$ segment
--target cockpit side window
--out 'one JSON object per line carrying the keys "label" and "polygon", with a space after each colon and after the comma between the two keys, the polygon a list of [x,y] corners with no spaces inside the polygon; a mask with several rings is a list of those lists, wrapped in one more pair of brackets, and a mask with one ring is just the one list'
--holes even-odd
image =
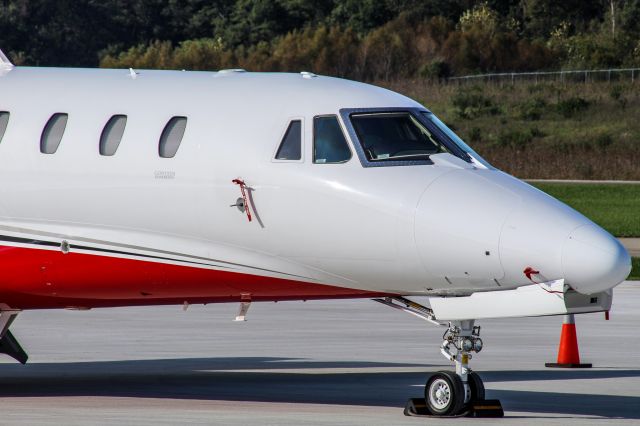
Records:
{"label": "cockpit side window", "polygon": [[302,124],[301,120],[292,120],[289,125],[285,134],[281,142],[275,157],[276,160],[301,160],[302,156]]}
{"label": "cockpit side window", "polygon": [[313,162],[317,164],[344,163],[351,159],[352,154],[339,122],[335,115],[319,116],[314,118],[314,137]]}

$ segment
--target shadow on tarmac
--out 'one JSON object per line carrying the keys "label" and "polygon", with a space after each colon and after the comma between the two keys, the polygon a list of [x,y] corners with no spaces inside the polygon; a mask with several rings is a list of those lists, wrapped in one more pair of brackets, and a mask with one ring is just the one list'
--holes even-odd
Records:
{"label": "shadow on tarmac", "polygon": [[[13,364],[0,364],[0,397],[27,397],[96,396],[301,403],[396,407],[403,407],[408,397],[421,396],[428,371],[449,368],[437,365],[360,362],[316,362],[297,359],[251,357],[247,358],[207,358],[29,364],[25,366]],[[500,399],[506,411],[518,411],[564,415],[597,416],[612,418],[640,419],[640,397],[607,395],[598,395],[494,389],[487,391],[487,397]],[[578,370],[492,371],[480,372],[485,383],[546,380],[552,390],[554,380],[609,379],[628,377],[640,377],[640,370],[609,369],[605,370]],[[415,368],[425,368],[425,373],[415,372]],[[403,372],[402,368],[414,370]]]}

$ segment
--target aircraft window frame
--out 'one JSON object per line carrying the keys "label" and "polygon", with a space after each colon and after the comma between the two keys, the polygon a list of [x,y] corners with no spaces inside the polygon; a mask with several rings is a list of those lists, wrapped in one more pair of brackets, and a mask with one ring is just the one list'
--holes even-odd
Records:
{"label": "aircraft window frame", "polygon": [[[305,122],[304,117],[290,117],[288,120],[287,125],[282,133],[278,143],[276,147],[275,151],[272,156],[272,162],[283,163],[301,163],[305,161]],[[289,135],[289,131],[294,122],[300,122],[300,159],[286,159],[278,158],[279,153],[285,142],[285,138]]]}
{"label": "aircraft window frame", "polygon": [[482,157],[459,136],[452,130],[448,127],[446,123],[429,111],[421,111],[419,114],[432,122],[456,144],[472,158],[472,162],[487,169],[496,169]]}
{"label": "aircraft window frame", "polygon": [[123,138],[127,123],[128,117],[127,115],[119,114],[111,116],[103,128],[99,142],[99,154],[102,156],[112,156],[116,153]]}
{"label": "aircraft window frame", "polygon": [[8,111],[0,111],[0,143],[1,143],[3,139],[9,124],[11,113]]}
{"label": "aircraft window frame", "polygon": [[59,112],[52,114],[46,123],[41,134],[40,143],[40,152],[43,154],[51,155],[56,153],[60,146],[65,133],[68,122],[68,113],[62,113]]}
{"label": "aircraft window frame", "polygon": [[[353,156],[353,151],[350,144],[343,124],[340,119],[339,115],[333,114],[321,114],[313,117],[313,127],[312,131],[313,135],[312,150],[312,164],[318,164],[322,165],[329,164],[343,164],[347,163],[352,160]],[[330,117],[335,118],[339,128],[349,152],[349,158],[342,161],[336,162],[317,162],[315,149],[316,145],[316,119],[321,118],[328,118]]]}
{"label": "aircraft window frame", "polygon": [[434,165],[430,159],[401,160],[373,161],[369,160],[359,139],[356,131],[351,121],[351,115],[371,114],[397,113],[402,112],[411,114],[416,120],[434,134],[453,155],[467,162],[471,162],[471,156],[452,140],[439,128],[432,122],[421,114],[425,112],[431,112],[424,108],[410,107],[391,107],[387,108],[344,108],[339,111],[348,134],[352,141],[359,159],[363,167],[381,167],[404,166],[427,165]]}
{"label": "aircraft window frame", "polygon": [[[184,116],[173,116],[166,124],[164,127],[158,142],[158,153],[161,158],[174,158],[177,154],[185,135],[188,123],[188,117]],[[182,130],[178,129],[176,134],[176,126],[180,123],[184,123]]]}

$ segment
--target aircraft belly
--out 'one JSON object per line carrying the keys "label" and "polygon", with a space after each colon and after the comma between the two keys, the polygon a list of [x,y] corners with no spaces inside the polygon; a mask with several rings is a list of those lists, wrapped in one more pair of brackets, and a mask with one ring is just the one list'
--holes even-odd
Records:
{"label": "aircraft belly", "polygon": [[0,267],[3,273],[0,283],[0,302],[13,308],[24,309],[66,307],[81,308],[168,303],[199,303],[236,301],[248,296],[253,300],[278,300],[357,297],[371,297],[384,294],[320,283],[307,282],[301,277],[278,278],[254,273],[249,273],[177,262],[170,263],[102,254],[73,252],[66,254],[56,249],[1,246]]}

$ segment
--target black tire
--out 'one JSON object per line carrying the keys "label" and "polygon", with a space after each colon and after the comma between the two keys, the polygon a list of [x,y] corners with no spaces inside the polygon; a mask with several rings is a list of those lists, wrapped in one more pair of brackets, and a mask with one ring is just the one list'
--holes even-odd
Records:
{"label": "black tire", "polygon": [[464,389],[463,384],[460,378],[457,374],[446,371],[439,371],[432,375],[428,380],[425,387],[425,398],[428,410],[432,414],[436,416],[454,416],[461,413],[465,407],[464,400]]}
{"label": "black tire", "polygon": [[468,384],[470,388],[471,396],[471,402],[485,400],[485,390],[484,385],[482,380],[478,374],[474,372],[470,372],[467,377],[468,377]]}

